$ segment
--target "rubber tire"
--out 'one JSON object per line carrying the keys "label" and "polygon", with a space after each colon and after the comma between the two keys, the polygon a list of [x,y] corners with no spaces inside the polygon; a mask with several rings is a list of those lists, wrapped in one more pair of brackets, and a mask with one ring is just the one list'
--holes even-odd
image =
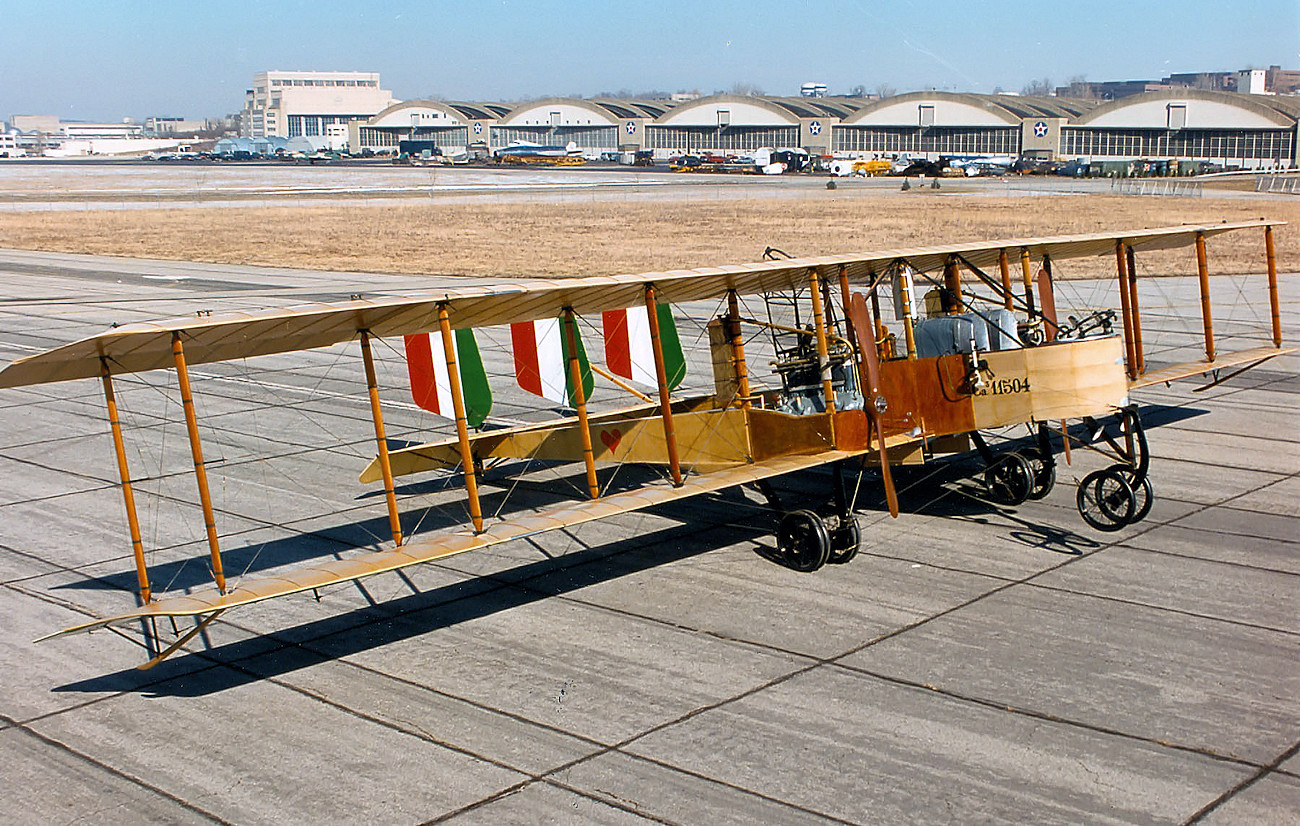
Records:
{"label": "rubber tire", "polygon": [[827,561],[831,564],[843,564],[852,560],[858,553],[861,542],[861,529],[855,516],[849,515],[830,535],[830,553]]}
{"label": "rubber tire", "polygon": [[1154,490],[1148,473],[1142,476],[1140,481],[1135,484],[1136,470],[1126,465],[1116,465],[1112,468],[1122,474],[1132,489],[1135,497],[1135,512],[1129,519],[1128,524],[1133,524],[1141,521],[1146,518],[1150,511],[1154,500]]}
{"label": "rubber tire", "polygon": [[995,460],[985,471],[984,478],[986,488],[991,498],[1004,505],[1015,506],[1022,504],[1027,500],[1034,485],[1034,476],[1029,460],[1019,453],[1013,452],[1003,455]]}
{"label": "rubber tire", "polygon": [[827,562],[830,554],[830,539],[824,520],[815,512],[808,510],[796,510],[785,514],[779,524],[777,534],[777,550],[784,564],[796,571],[808,573],[818,570]]}
{"label": "rubber tire", "polygon": [[1032,482],[1028,497],[1029,499],[1040,500],[1048,496],[1055,486],[1057,475],[1055,462],[1045,462],[1036,455],[1028,457],[1031,469]]}
{"label": "rubber tire", "polygon": [[1116,532],[1131,523],[1137,506],[1135,496],[1124,474],[1112,467],[1092,472],[1085,477],[1079,485],[1076,495],[1076,506],[1085,523],[1096,530],[1104,532]]}

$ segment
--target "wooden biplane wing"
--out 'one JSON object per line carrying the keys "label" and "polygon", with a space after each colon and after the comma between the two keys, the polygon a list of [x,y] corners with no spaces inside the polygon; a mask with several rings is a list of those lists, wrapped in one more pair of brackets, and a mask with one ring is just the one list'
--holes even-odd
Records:
{"label": "wooden biplane wing", "polygon": [[[777,552],[799,571],[855,555],[860,534],[839,478],[847,460],[878,462],[891,515],[898,513],[889,464],[948,452],[939,445],[975,443],[990,464],[989,489],[1026,497],[1032,485],[1043,495],[1055,477],[1044,422],[1121,413],[1128,475],[1112,487],[1129,495],[1127,510],[1117,508],[1113,493],[1098,504],[1105,531],[1135,520],[1135,493],[1146,478],[1136,414],[1127,413],[1129,389],[1232,366],[1247,367],[1282,353],[1271,226],[1263,221],[943,245],[643,274],[543,280],[217,316],[202,315],[124,326],[17,361],[0,370],[0,388],[97,377],[103,384],[143,605],[132,611],[72,627],[52,636],[162,617],[202,617],[201,627],[229,608],[352,581],[542,533],[747,484],[757,484],[781,517]],[[356,340],[361,344],[377,457],[361,473],[362,482],[382,482],[394,548],[226,583],[187,366],[327,347]],[[118,374],[174,369],[184,412],[216,588],[157,599],[151,593],[112,380]],[[1206,360],[1144,372],[1133,253],[1196,246],[1205,321]],[[1205,238],[1255,227],[1266,233],[1274,346],[1216,354],[1210,326]],[[590,499],[484,521],[478,498],[478,478],[485,468],[514,459],[584,464]],[[389,450],[370,342],[404,337],[416,404],[455,422],[455,437]],[[1094,329],[1037,308],[1056,308],[1052,267],[1070,259],[1113,256],[1118,268],[1124,333]],[[492,397],[472,330],[510,326],[519,386],[576,414],[541,423],[494,424],[488,412]],[[437,471],[457,473],[464,483],[471,525],[413,537],[403,537],[394,476]],[[685,371],[671,309],[709,301],[707,334],[715,392],[672,398]],[[764,480],[829,464],[835,468],[836,513],[825,517],[811,509],[785,510]],[[576,320],[605,318],[608,379],[645,403],[612,410],[588,410],[593,384]],[[979,429],[1031,423],[1039,426],[1039,462],[993,456],[978,434]],[[628,490],[601,489],[596,463],[628,462],[668,469],[668,477]],[[780,387],[751,385],[743,323],[771,335],[770,365]],[[933,315],[923,319],[911,295],[914,276],[935,285]],[[883,286],[889,286],[906,339],[888,332],[879,305]],[[741,315],[742,296],[762,296],[767,321]],[[1008,261],[1019,259],[1025,292],[1013,289]],[[635,390],[616,376],[657,386],[658,399]],[[922,324],[939,352],[920,352]],[[1040,276],[1032,278],[1031,260],[1041,261]],[[963,287],[962,268],[978,280]]]}
{"label": "wooden biplane wing", "polygon": [[[863,455],[866,451],[830,450],[815,455],[779,457],[686,479],[677,488],[666,481],[651,483],[639,489],[556,508],[537,514],[520,516],[487,527],[479,534],[471,530],[446,531],[424,538],[417,538],[390,550],[368,553],[309,567],[300,567],[278,576],[272,575],[250,578],[222,594],[214,589],[156,600],[123,614],[73,626],[41,638],[41,640],[152,618],[201,616],[282,596],[311,591],[461,554],[517,539],[654,507],[689,497],[711,493]],[[886,441],[890,447],[908,444],[915,440],[894,436]]]}
{"label": "wooden biplane wing", "polygon": [[1198,360],[1171,365],[1151,372],[1145,372],[1130,382],[1130,389],[1138,389],[1164,383],[1200,376],[1235,367],[1243,368],[1232,375],[1265,363],[1275,357],[1295,352],[1295,348],[1281,347],[1256,347],[1219,355],[1213,360]]}

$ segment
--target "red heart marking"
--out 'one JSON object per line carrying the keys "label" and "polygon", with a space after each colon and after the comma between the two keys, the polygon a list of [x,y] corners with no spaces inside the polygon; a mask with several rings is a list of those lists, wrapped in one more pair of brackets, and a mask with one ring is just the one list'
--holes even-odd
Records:
{"label": "red heart marking", "polygon": [[621,433],[617,430],[601,430],[600,435],[601,441],[611,453],[615,451],[621,440]]}

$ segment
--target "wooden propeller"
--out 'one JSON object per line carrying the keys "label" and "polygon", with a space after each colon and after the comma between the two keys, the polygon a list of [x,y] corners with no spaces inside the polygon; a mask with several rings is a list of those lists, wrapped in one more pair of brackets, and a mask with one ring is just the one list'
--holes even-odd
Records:
{"label": "wooden propeller", "polygon": [[865,297],[859,293],[851,293],[847,315],[857,345],[859,378],[865,398],[864,406],[877,441],[882,475],[889,512],[894,517],[898,516],[899,506],[885,443],[882,415],[887,406],[887,401],[881,393],[879,360],[875,340],[875,332],[870,313]]}

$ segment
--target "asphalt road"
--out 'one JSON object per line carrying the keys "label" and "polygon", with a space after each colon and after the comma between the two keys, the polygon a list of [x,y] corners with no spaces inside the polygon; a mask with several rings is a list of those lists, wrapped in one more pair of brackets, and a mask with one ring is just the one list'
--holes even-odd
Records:
{"label": "asphalt road", "polygon": [[[7,822],[462,823],[1295,823],[1300,806],[1300,448],[1300,359],[1289,355],[1200,394],[1186,385],[1142,391],[1157,498],[1149,519],[1110,535],[1089,530],[1074,511],[1074,481],[1105,462],[1076,450],[1051,496],[1011,509],[989,503],[971,477],[982,469],[972,458],[900,473],[904,513],[896,522],[883,513],[877,480],[864,476],[857,506],[866,546],[853,562],[799,575],[766,559],[772,522],[755,496],[732,494],[632,515],[348,585],[230,612],[154,671],[134,670],[145,656],[140,629],[31,643],[38,635],[133,606],[135,581],[99,384],[91,381],[0,391],[0,766],[0,818]],[[383,499],[354,481],[374,447],[355,346],[255,363],[195,368],[195,388],[229,574],[249,575],[384,542]],[[125,322],[211,310],[240,310],[435,286],[412,276],[323,273],[0,251],[0,360],[8,361]],[[208,587],[203,536],[175,390],[163,374],[118,380],[151,572],[157,590]],[[1195,351],[1200,333],[1194,280],[1162,278],[1142,285],[1151,361]],[[1216,332],[1223,350],[1259,335],[1268,322],[1261,288],[1215,279]],[[457,484],[420,477],[400,487],[407,531],[464,520]],[[517,482],[489,473],[486,500],[538,505],[567,496],[581,472],[544,467]],[[401,398],[401,362],[379,347],[390,437],[415,438],[435,424]],[[1287,338],[1300,337],[1300,290],[1293,274],[1282,285]],[[814,472],[784,482],[785,496],[823,492],[831,476]],[[522,418],[529,412],[503,393],[499,413]]]}

